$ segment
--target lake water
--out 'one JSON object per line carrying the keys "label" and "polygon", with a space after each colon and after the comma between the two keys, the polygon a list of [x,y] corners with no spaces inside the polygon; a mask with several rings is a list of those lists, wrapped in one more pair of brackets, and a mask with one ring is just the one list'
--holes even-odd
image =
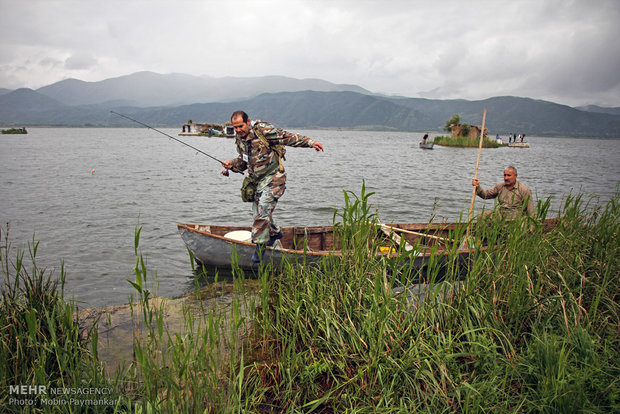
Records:
{"label": "lake water", "polygon": [[[62,260],[67,274],[65,292],[83,306],[101,306],[127,303],[133,290],[126,279],[134,279],[135,259],[133,249],[135,227],[142,226],[140,247],[149,269],[157,273],[160,296],[175,297],[192,290],[194,283],[189,257],[176,228],[177,222],[248,225],[252,222],[251,207],[239,198],[242,175],[221,176],[218,163],[152,130],[144,128],[28,128],[29,135],[0,135],[0,221],[5,231],[9,222],[9,240],[14,248],[26,248],[33,237],[40,243],[37,262],[58,274]],[[383,222],[427,221],[435,214],[437,220],[456,220],[469,209],[477,150],[437,147],[431,151],[417,149],[422,133],[372,132],[328,130],[296,130],[320,141],[326,149],[325,153],[287,147],[287,189],[273,215],[279,225],[326,225],[332,223],[334,209],[343,206],[343,189],[359,194],[364,179]],[[604,204],[615,192],[620,174],[620,140],[526,137],[532,148],[483,149],[478,176],[485,189],[501,181],[504,167],[511,164],[518,168],[519,179],[530,187],[537,199],[552,197],[554,213],[569,193],[595,194]],[[233,140],[223,138],[179,137],[184,141],[224,161],[236,155]],[[493,204],[478,198],[475,211]],[[179,129],[160,129],[176,137]]]}

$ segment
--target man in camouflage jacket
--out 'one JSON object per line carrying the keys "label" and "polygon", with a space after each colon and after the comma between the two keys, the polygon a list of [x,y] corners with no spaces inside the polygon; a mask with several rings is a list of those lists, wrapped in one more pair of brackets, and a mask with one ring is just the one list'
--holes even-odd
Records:
{"label": "man in camouflage jacket", "polygon": [[242,111],[236,111],[230,118],[236,133],[237,158],[223,162],[222,167],[238,172],[247,171],[249,175],[256,183],[256,194],[253,204],[254,221],[252,227],[252,240],[257,246],[257,250],[251,259],[255,262],[260,262],[265,246],[272,246],[282,235],[279,227],[273,221],[272,214],[278,200],[283,194],[285,190],[286,176],[282,163],[284,156],[283,146],[304,147],[313,148],[317,151],[324,151],[322,144],[303,135],[288,132],[262,121],[251,121],[246,113]]}

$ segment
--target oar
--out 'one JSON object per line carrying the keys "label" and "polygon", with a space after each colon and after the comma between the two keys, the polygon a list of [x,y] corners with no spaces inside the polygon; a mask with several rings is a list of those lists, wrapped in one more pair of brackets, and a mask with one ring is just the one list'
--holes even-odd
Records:
{"label": "oar", "polygon": [[[397,244],[400,245],[401,243],[402,238],[396,234],[392,231],[388,231],[388,229],[391,230],[393,229],[380,223],[380,227],[383,233],[390,238]],[[408,251],[413,250],[413,246],[410,245],[406,239],[404,241],[405,246],[405,250]]]}
{"label": "oar", "polygon": [[[483,143],[485,126],[486,114],[486,107],[483,111],[482,128],[480,138],[476,165],[474,179],[477,179],[479,166],[481,155],[481,151]],[[476,186],[473,189],[468,219],[468,224],[466,232],[466,236],[464,244],[466,248],[469,240],[470,227],[473,214],[474,205],[476,194]]]}
{"label": "oar", "polygon": [[445,242],[454,240],[447,238],[428,234],[399,228],[390,226],[384,224],[380,224],[380,226],[384,229],[388,229],[395,232],[399,232],[404,233],[426,237],[434,239]]}

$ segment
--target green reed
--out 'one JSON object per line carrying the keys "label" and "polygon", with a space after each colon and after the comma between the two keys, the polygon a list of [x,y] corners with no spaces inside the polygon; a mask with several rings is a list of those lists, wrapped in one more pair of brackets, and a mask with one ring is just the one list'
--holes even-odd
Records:
{"label": "green reed", "polygon": [[[394,277],[389,261],[371,259],[376,247],[371,222],[376,218],[368,206],[368,195],[363,187],[360,199],[345,192],[345,207],[338,216],[343,257],[322,269],[290,266],[271,278],[255,317],[254,351],[244,362],[243,408],[250,411],[321,412],[415,412],[478,412],[482,411],[533,412],[618,411],[618,288],[619,261],[617,196],[603,209],[583,205],[580,197],[569,197],[560,214],[563,218],[552,232],[545,231],[540,221],[527,219],[507,222],[491,218],[480,221],[472,234],[484,239],[489,248],[477,247],[464,274],[454,267],[445,272],[446,282],[462,282],[462,288],[443,298],[434,290],[415,308],[403,296],[394,294],[392,288],[408,281],[406,276]],[[549,201],[538,204],[538,220],[544,219],[549,209]],[[414,253],[401,251],[401,263]],[[437,275],[432,263],[426,274]]]}
{"label": "green reed", "polygon": [[[480,143],[479,138],[457,137],[438,136],[434,138],[434,143],[437,145],[452,147],[467,147],[478,148]],[[506,144],[499,144],[496,140],[487,138],[485,137],[483,140],[483,148],[498,148]]]}
{"label": "green reed", "polygon": [[[321,266],[290,262],[277,269],[267,265],[251,278],[233,263],[233,281],[219,281],[217,273],[205,288],[197,282],[194,294],[181,305],[181,328],[168,324],[173,302],[153,296],[153,277],[139,249],[140,228],[135,229],[135,279],[130,281],[137,296],[129,302],[133,313],[134,359],[113,379],[105,378],[98,362],[96,329],[81,332],[62,298],[62,284],[43,289],[40,279],[14,278],[2,301],[2,384],[74,383],[107,384],[117,390],[118,404],[103,411],[144,413],[245,412],[609,412],[620,411],[618,352],[620,317],[618,302],[620,265],[618,194],[603,207],[570,195],[559,212],[557,227],[545,230],[541,220],[549,214],[550,200],[538,203],[537,218],[505,222],[492,215],[472,226],[473,249],[465,268],[458,263],[457,254],[465,230],[456,230],[443,265],[436,254],[423,270],[415,269],[414,262],[423,245],[417,244],[408,252],[401,243],[394,258],[376,258],[375,253],[384,242],[377,233],[378,213],[372,207],[364,184],[360,196],[346,190],[344,207],[333,215],[336,234],[343,256],[326,259]],[[428,284],[423,300],[400,289],[421,282]],[[32,292],[47,291],[50,295],[16,294],[29,282]],[[23,275],[23,260],[19,257],[13,269]],[[5,275],[11,269],[5,260],[2,264]]]}
{"label": "green reed", "polygon": [[[136,264],[136,281],[130,281],[137,294],[135,305],[134,322],[136,326],[134,344],[136,378],[139,383],[137,391],[140,395],[135,399],[134,408],[136,412],[194,413],[199,412],[222,412],[240,406],[241,386],[243,382],[243,370],[236,369],[243,365],[243,344],[250,331],[248,316],[253,299],[250,288],[254,284],[246,282],[242,269],[234,266],[232,283],[219,282],[216,274],[214,280],[205,288],[200,287],[196,278],[196,289],[189,301],[181,307],[183,326],[175,329],[168,327],[165,320],[169,312],[170,304],[152,297],[146,287],[147,267],[138,248],[140,230],[136,229],[135,242]],[[222,303],[222,297],[229,297],[229,302]],[[189,254],[193,265],[193,257]]]}
{"label": "green reed", "polygon": [[[29,260],[25,260],[25,252],[18,248],[15,261],[10,260],[9,255],[11,251],[7,229],[0,229],[0,262],[2,270],[2,295],[0,301],[0,391],[0,407],[6,412],[111,412],[123,407],[118,381],[120,377],[106,378],[103,367],[97,360],[97,332],[93,325],[80,327],[77,318],[77,307],[73,301],[65,301],[63,294],[65,271],[62,263],[59,278],[53,279],[52,274],[37,265],[36,259],[39,243],[33,240],[28,247]],[[74,404],[68,407],[61,403],[71,398],[84,400],[100,398],[95,396],[66,394],[54,395],[48,391],[52,388],[79,390],[94,388],[105,389],[106,404],[90,405],[85,400],[84,405]],[[37,390],[44,386],[45,392],[36,394],[29,390],[26,394],[17,393],[10,387],[27,386]]]}

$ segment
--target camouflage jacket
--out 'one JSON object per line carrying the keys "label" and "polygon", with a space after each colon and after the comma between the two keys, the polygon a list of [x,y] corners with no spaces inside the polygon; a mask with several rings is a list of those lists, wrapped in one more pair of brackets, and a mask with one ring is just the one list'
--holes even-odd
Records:
{"label": "camouflage jacket", "polygon": [[[278,145],[283,145],[297,147],[312,147],[314,141],[308,137],[295,133],[291,133],[275,127],[269,123],[258,120],[252,122],[252,128],[246,139],[236,138],[237,151],[240,155],[233,160],[232,167],[233,171],[239,172],[247,169],[250,176],[257,179],[261,179],[277,171],[279,166],[278,155],[273,148]],[[257,135],[256,128],[264,136],[269,144],[268,147],[263,144]]]}

